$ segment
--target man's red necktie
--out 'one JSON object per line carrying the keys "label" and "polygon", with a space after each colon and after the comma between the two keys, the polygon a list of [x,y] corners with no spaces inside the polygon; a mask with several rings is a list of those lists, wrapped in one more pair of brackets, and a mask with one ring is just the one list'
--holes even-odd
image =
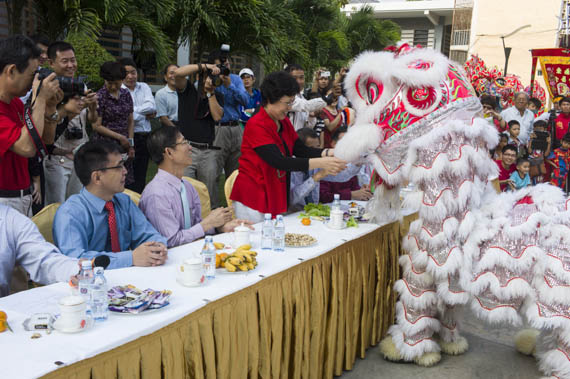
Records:
{"label": "man's red necktie", "polygon": [[111,241],[111,247],[113,252],[120,252],[120,245],[118,236],[116,219],[115,215],[114,206],[112,201],[107,201],[104,207],[108,212],[108,220],[109,230]]}

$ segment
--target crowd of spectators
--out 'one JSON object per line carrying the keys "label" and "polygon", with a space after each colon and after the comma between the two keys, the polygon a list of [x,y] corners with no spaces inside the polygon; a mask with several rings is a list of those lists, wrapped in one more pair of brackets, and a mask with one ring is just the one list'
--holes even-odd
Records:
{"label": "crowd of spectators", "polygon": [[[90,88],[77,74],[79,69],[73,45],[62,41],[51,42],[43,37],[14,36],[0,41],[0,234],[8,243],[0,248],[0,296],[25,287],[28,279],[41,282],[63,281],[78,273],[80,261],[103,255],[109,256],[109,268],[162,265],[168,257],[168,248],[187,243],[208,234],[230,232],[239,224],[249,225],[260,220],[265,212],[276,214],[293,210],[310,202],[329,201],[335,190],[345,199],[368,200],[372,195],[367,185],[371,170],[346,163],[334,157],[334,144],[346,133],[348,105],[341,84],[347,69],[335,75],[325,68],[316,71],[312,85],[306,89],[303,67],[289,64],[284,71],[269,74],[258,89],[254,70],[244,67],[237,76],[231,72],[231,57],[225,48],[210,52],[207,62],[182,66],[168,64],[163,71],[165,86],[153,94],[149,85],[139,80],[139,71],[134,60],[128,57],[102,63],[99,73],[105,84],[99,89]],[[53,245],[45,241],[29,217],[52,203],[58,207],[53,220]],[[220,175],[229,176],[240,167],[232,194],[233,208],[222,206],[218,183]],[[212,211],[203,216],[197,189],[184,176],[204,182],[209,194]],[[147,184],[150,160],[157,166],[157,172]],[[138,207],[127,193],[127,189],[140,194]],[[20,277],[16,266],[23,266],[27,276]]]}

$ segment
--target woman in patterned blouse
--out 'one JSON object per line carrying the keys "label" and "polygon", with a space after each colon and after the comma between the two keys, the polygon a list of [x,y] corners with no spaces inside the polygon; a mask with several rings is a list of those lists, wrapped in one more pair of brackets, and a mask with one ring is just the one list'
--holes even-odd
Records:
{"label": "woman in patterned blouse", "polygon": [[130,94],[126,88],[121,88],[123,80],[126,76],[125,68],[118,62],[105,62],[100,69],[100,75],[105,81],[104,86],[97,92],[98,96],[98,119],[94,129],[95,133],[93,137],[115,141],[121,145],[123,152],[128,154],[128,160],[125,165],[128,171],[125,184],[128,188],[134,184],[133,167],[133,160],[135,151],[132,143],[134,135],[133,102]]}

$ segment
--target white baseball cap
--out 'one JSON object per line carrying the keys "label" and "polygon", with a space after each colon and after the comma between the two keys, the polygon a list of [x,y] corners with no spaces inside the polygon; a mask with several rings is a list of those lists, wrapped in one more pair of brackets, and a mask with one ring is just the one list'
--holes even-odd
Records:
{"label": "white baseball cap", "polygon": [[254,74],[252,70],[248,68],[243,68],[239,73],[239,75],[240,79],[242,75],[247,74],[253,77],[254,77]]}

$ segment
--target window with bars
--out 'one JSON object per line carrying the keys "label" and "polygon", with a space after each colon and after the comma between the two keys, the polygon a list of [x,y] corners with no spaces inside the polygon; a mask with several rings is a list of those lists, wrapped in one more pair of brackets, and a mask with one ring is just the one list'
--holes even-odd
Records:
{"label": "window with bars", "polygon": [[427,47],[428,45],[429,30],[420,29],[416,29],[415,31],[414,29],[413,45],[415,46],[420,45],[423,47]]}

